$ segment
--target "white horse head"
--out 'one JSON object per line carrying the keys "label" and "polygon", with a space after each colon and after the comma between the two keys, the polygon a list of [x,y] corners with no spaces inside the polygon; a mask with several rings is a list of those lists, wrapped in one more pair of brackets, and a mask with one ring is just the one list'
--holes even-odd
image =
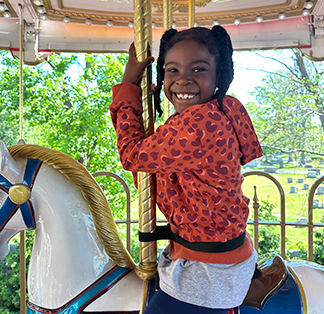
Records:
{"label": "white horse head", "polygon": [[[0,225],[0,259],[8,253],[8,244],[10,239],[19,232],[26,229],[35,229],[36,232],[28,274],[28,284],[29,300],[32,304],[47,309],[56,309],[66,305],[95,282],[99,281],[118,266],[134,268],[134,263],[125,249],[119,237],[109,206],[103,193],[97,183],[84,167],[68,156],[56,151],[34,145],[18,145],[6,148],[1,140],[0,145],[0,152],[1,156],[0,175],[5,184],[0,193],[1,214],[5,214],[6,218]],[[11,201],[8,201],[11,187],[23,183],[30,189],[30,197],[26,203],[17,205]],[[142,280],[132,275],[132,283],[126,284],[130,287],[142,285]],[[140,304],[140,297],[141,289],[136,289],[136,302]],[[5,206],[7,202],[11,203],[9,207]],[[28,203],[29,209],[23,208]],[[119,270],[122,274],[125,270]]]}
{"label": "white horse head", "polygon": [[[24,166],[25,168],[25,162],[17,163],[11,156],[5,145],[1,139],[0,141],[0,174],[7,178],[11,182],[21,182]],[[0,259],[7,255],[9,251],[9,243],[10,239],[22,230],[24,230],[26,227],[22,218],[20,211],[17,211],[7,223],[1,235],[0,242]],[[3,193],[3,197],[0,198],[0,206],[2,207],[7,197],[5,197],[5,193]],[[2,218],[4,212],[0,211]]]}

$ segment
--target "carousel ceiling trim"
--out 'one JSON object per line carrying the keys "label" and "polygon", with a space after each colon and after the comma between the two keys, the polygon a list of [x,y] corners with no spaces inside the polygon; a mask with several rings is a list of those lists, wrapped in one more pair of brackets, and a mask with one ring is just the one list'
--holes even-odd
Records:
{"label": "carousel ceiling trim", "polygon": [[[286,0],[286,2],[276,5],[263,5],[252,10],[248,9],[221,11],[214,11],[203,13],[197,11],[195,15],[197,24],[201,26],[212,26],[214,20],[218,20],[218,24],[233,24],[235,19],[239,18],[241,23],[255,22],[257,16],[262,16],[263,21],[279,19],[279,14],[283,13],[288,17],[302,16],[304,7],[307,0],[298,0],[298,2],[292,5],[292,0]],[[57,3],[60,10],[53,9],[52,5],[50,0],[43,0],[46,11],[46,18],[55,21],[63,20],[66,15],[70,18],[70,23],[85,23],[87,18],[92,19],[92,25],[107,25],[107,21],[112,21],[113,26],[129,27],[129,23],[133,18],[133,13],[126,13],[128,12],[119,13],[111,11],[103,11],[93,10],[90,12],[85,9],[79,9],[71,7],[65,7],[62,0],[58,0]],[[179,27],[186,27],[188,20],[188,4],[184,0],[180,0],[173,4],[173,20],[177,23]],[[162,7],[162,3],[156,2],[151,3],[157,9],[153,11],[152,18],[155,23],[154,27],[163,27]],[[195,7],[202,7],[213,1],[211,0],[195,1]],[[314,6],[318,0],[314,0],[313,2]],[[314,7],[309,10],[310,15]]]}
{"label": "carousel ceiling trim", "polygon": [[[35,51],[45,55],[53,51],[98,52],[116,52],[127,51],[130,44],[134,38],[133,0],[0,0],[0,49],[9,49],[13,52],[19,48],[19,25],[18,21],[19,7],[23,4],[22,17],[25,23],[25,59],[31,62],[35,59]],[[255,49],[267,49],[293,47],[301,49],[314,58],[324,58],[324,0],[196,0],[195,7],[195,25],[209,27],[216,25],[223,25],[229,33],[232,39],[234,49],[238,50]],[[152,17],[153,55],[157,55],[159,43],[163,30],[163,15],[161,11],[162,0],[152,0]],[[187,0],[173,0],[172,26],[180,30],[188,27]],[[3,18],[5,10],[12,18]]]}
{"label": "carousel ceiling trim", "polygon": [[[238,19],[240,23],[253,23],[258,18],[260,22],[274,20],[278,19],[280,14],[284,14],[288,18],[300,16],[304,15],[305,5],[310,0],[285,0],[276,4],[271,4],[265,5],[262,3],[252,8],[237,8],[215,11],[215,4],[230,3],[231,0],[226,1],[208,0],[198,0],[194,3],[197,9],[209,5],[208,10],[202,12],[198,9],[195,15],[195,19],[198,26],[212,26],[215,20],[218,24],[225,25],[234,24]],[[103,26],[128,27],[133,19],[133,12],[119,12],[103,9],[105,10],[81,8],[70,6],[65,5],[63,0],[57,0],[52,3],[53,0],[37,0],[45,8],[45,13],[38,13],[39,7],[36,0],[23,0],[28,4],[27,7],[32,8],[41,19],[46,19],[58,22],[64,22]],[[173,21],[180,27],[186,27],[188,23],[188,3],[184,0],[174,0],[172,5],[173,9]],[[162,0],[155,0],[151,3],[153,7],[152,18],[155,27],[159,28],[163,27],[162,4]],[[12,17],[19,17],[14,7],[10,4],[9,0],[3,0]],[[313,6],[307,12],[311,14],[318,0],[312,0]],[[0,11],[0,16],[4,14]],[[91,18],[91,23],[88,22]],[[211,4],[213,9],[211,10]]]}
{"label": "carousel ceiling trim", "polygon": [[[266,11],[273,9],[278,9],[278,7],[280,11],[284,10],[291,4],[292,0],[286,0],[286,2],[281,4],[273,5],[267,5],[258,7],[257,10]],[[179,0],[172,4],[172,10],[173,12],[177,11],[182,12],[188,12],[188,1]],[[199,0],[195,1],[195,7],[201,7],[206,6],[208,3],[215,2],[211,0]],[[163,3],[162,1],[157,2],[153,1],[152,5],[157,8],[156,12],[162,13]],[[247,12],[251,13],[251,9],[241,9],[236,11],[243,12]],[[221,13],[224,15],[229,15],[233,14],[231,9],[231,11],[225,11]],[[297,0],[299,1],[298,6],[303,5],[303,3],[307,0]],[[219,12],[215,10],[214,14],[219,14]]]}

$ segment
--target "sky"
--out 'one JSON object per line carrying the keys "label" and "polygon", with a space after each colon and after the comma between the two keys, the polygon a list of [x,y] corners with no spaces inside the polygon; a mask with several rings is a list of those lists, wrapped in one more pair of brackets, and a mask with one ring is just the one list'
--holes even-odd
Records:
{"label": "sky", "polygon": [[[262,83],[262,79],[267,73],[263,71],[273,71],[284,68],[279,63],[271,60],[260,57],[259,55],[274,57],[274,59],[277,55],[277,51],[271,50],[265,51],[259,51],[256,53],[252,51],[235,51],[233,55],[234,65],[234,78],[232,83],[229,89],[228,94],[233,94],[244,104],[251,101],[255,101],[254,97],[250,93],[256,86],[260,86]],[[281,50],[280,53],[287,57],[289,54],[289,50]],[[249,69],[257,69],[255,70],[247,70]]]}
{"label": "sky", "polygon": [[[250,94],[256,86],[260,86],[262,83],[262,78],[267,74],[262,71],[273,71],[277,69],[282,68],[277,62],[266,59],[259,56],[258,54],[267,56],[276,57],[278,52],[273,50],[266,50],[264,51],[260,51],[256,53],[252,51],[235,51],[233,55],[234,65],[234,79],[229,89],[228,94],[233,94],[244,104],[251,101],[255,101],[254,97]],[[76,65],[71,67],[70,71],[71,75],[76,77],[82,74],[83,70],[81,66]],[[288,50],[281,50],[281,54],[288,54]],[[79,62],[82,63],[82,57]],[[246,70],[248,69],[257,69],[255,70]],[[79,54],[82,56],[84,54]]]}
{"label": "sky", "polygon": [[[233,94],[244,104],[251,101],[254,101],[254,97],[249,93],[257,86],[261,85],[262,79],[267,73],[262,71],[273,71],[282,68],[279,63],[271,60],[260,57],[259,55],[269,56],[275,58],[279,51],[271,50],[265,50],[256,52],[250,51],[234,51],[233,57],[234,65],[234,79],[227,94]],[[70,72],[75,78],[83,73],[82,67],[75,65],[70,68]],[[280,53],[284,55],[288,55],[288,51],[281,50]],[[82,65],[82,54],[80,54],[81,57],[79,61]],[[257,69],[255,70],[248,70],[246,69]]]}

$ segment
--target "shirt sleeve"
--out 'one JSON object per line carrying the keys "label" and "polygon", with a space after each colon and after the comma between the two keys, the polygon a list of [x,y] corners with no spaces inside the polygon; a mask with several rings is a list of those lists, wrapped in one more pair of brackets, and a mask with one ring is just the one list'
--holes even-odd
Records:
{"label": "shirt sleeve", "polygon": [[188,171],[202,169],[202,155],[201,142],[194,128],[190,126],[189,119],[177,119],[176,123],[171,125],[163,125],[157,128],[154,134],[145,138],[144,130],[141,124],[142,108],[140,101],[140,90],[138,86],[126,83],[113,86],[113,101],[109,108],[111,116],[117,135],[117,146],[122,164],[125,170],[138,171],[153,173],[177,171]]}

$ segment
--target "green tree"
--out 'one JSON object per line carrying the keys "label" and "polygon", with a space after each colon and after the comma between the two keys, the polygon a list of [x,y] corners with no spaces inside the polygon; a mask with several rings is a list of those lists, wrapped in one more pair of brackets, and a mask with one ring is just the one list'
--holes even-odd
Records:
{"label": "green tree", "polygon": [[[259,226],[259,255],[275,254],[279,254],[280,240],[280,235],[275,232],[275,226],[264,226]],[[275,221],[278,219],[272,213],[276,206],[268,201],[261,201],[261,203],[258,211],[258,215],[259,221]]]}
{"label": "green tree", "polygon": [[[266,56],[264,57],[275,61],[282,66],[282,69],[267,74],[264,78],[261,86],[256,87],[253,93],[257,101],[257,104],[251,103],[247,105],[248,110],[252,117],[262,145],[266,151],[279,151],[300,157],[301,164],[305,163],[305,153],[324,155],[322,150],[324,139],[324,135],[323,131],[324,121],[323,75],[324,67],[322,63],[311,61],[302,56],[298,50],[290,50],[290,56],[284,59],[279,52],[277,58]],[[317,116],[322,125],[315,123]]]}
{"label": "green tree", "polygon": [[[7,256],[5,260],[5,265],[8,266],[4,268],[0,268],[0,314],[7,314],[20,313],[20,261],[19,242],[17,238],[14,238],[12,242],[16,249],[10,251]],[[31,254],[31,249],[33,244],[34,238],[34,233],[28,229],[26,232],[26,263],[28,266]]]}
{"label": "green tree", "polygon": [[[313,240],[314,238],[313,247],[313,258],[314,262],[320,264],[320,265],[324,265],[324,235],[323,228],[319,228],[314,230],[314,235]],[[302,242],[299,242],[298,245],[299,250],[301,254],[301,259],[307,260],[307,249],[303,244]],[[324,214],[321,220],[321,223],[324,223]]]}
{"label": "green tree", "polygon": [[[48,61],[34,67],[24,66],[24,117],[23,124],[25,142],[37,144],[55,149],[65,153],[77,160],[87,168],[91,173],[106,170],[119,174],[126,180],[132,191],[132,195],[136,195],[136,191],[132,182],[132,175],[122,169],[116,147],[116,136],[111,122],[108,108],[112,99],[111,87],[120,82],[124,66],[127,60],[127,55],[121,54],[91,55],[87,54],[77,55],[58,55],[54,54]],[[19,85],[19,63],[10,56],[2,52],[2,64],[0,84],[4,87],[0,91],[0,112],[6,118],[0,122],[0,137],[8,145],[16,144],[19,137]],[[120,185],[106,183],[107,193],[114,202],[110,205],[115,211],[115,217],[119,219],[124,217],[125,207],[125,198]]]}

